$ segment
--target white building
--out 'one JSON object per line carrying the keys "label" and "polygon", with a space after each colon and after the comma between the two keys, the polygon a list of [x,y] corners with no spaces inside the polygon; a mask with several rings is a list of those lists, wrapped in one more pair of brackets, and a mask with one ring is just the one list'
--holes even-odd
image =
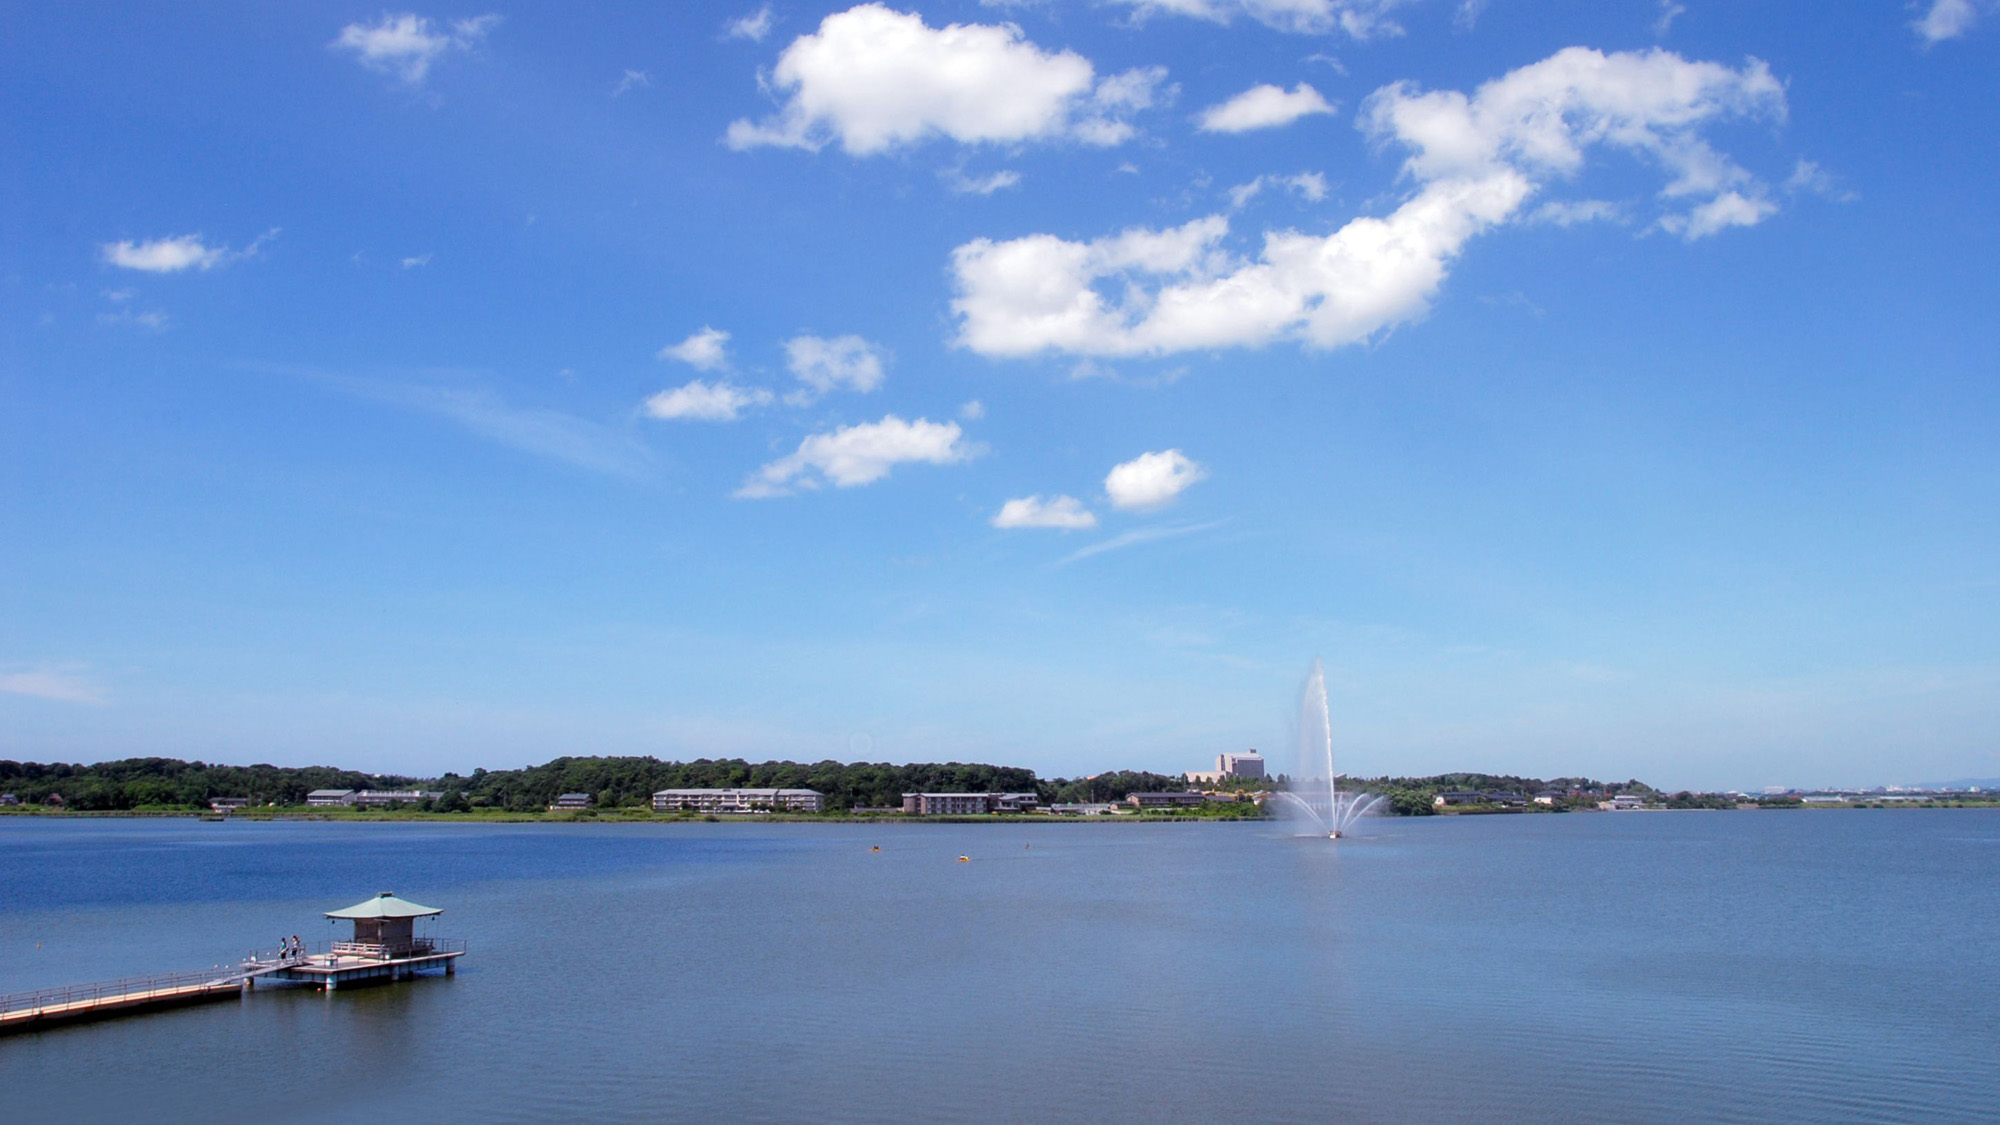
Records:
{"label": "white building", "polygon": [[653,811],[696,811],[706,813],[742,814],[774,811],[791,812],[823,812],[825,807],[824,794],[807,789],[746,788],[699,788],[695,789],[666,789],[653,794]]}

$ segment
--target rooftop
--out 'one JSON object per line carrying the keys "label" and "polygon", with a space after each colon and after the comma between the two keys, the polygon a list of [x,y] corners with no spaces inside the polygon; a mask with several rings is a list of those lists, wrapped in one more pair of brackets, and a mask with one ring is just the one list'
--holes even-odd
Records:
{"label": "rooftop", "polygon": [[352,919],[376,919],[425,917],[441,914],[442,908],[432,908],[398,898],[391,892],[384,891],[375,897],[349,907],[324,913],[327,918]]}

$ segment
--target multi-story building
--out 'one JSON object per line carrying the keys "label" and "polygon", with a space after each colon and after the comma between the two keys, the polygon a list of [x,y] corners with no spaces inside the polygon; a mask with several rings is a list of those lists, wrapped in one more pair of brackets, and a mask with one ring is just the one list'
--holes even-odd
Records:
{"label": "multi-story building", "polygon": [[1262,755],[1253,750],[1237,754],[1225,753],[1218,756],[1217,769],[1231,777],[1257,779],[1265,778],[1265,760]]}
{"label": "multi-story building", "polygon": [[744,814],[776,811],[787,812],[823,812],[825,807],[824,794],[807,789],[751,788],[704,788],[700,789],[666,789],[653,794],[653,811],[694,811],[706,813]]}
{"label": "multi-story building", "polygon": [[325,807],[342,806],[350,804],[355,791],[348,789],[318,789],[310,792],[307,796],[307,806]]}
{"label": "multi-story building", "polygon": [[983,815],[992,811],[992,794],[982,793],[905,793],[903,797],[903,810],[906,814],[930,816],[937,815]]}
{"label": "multi-story building", "polygon": [[581,810],[590,808],[593,802],[590,794],[580,793],[566,793],[560,795],[553,804],[549,806],[551,811],[570,811]]}

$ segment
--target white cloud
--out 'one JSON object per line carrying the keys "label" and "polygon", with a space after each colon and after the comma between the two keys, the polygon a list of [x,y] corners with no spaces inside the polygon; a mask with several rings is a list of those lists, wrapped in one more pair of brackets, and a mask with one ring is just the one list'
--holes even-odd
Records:
{"label": "white cloud", "polygon": [[649,88],[651,84],[649,73],[639,70],[627,69],[613,90],[611,96],[616,98],[636,89]]}
{"label": "white cloud", "polygon": [[773,13],[769,5],[765,5],[755,12],[730,21],[725,27],[725,35],[730,38],[743,39],[753,42],[761,42],[769,33],[774,23]]}
{"label": "white cloud", "polygon": [[1653,25],[1653,31],[1656,36],[1663,37],[1667,35],[1676,19],[1687,12],[1685,6],[1675,0],[1659,0],[1659,13]]}
{"label": "white cloud", "polygon": [[404,257],[400,261],[401,268],[405,270],[427,266],[433,258],[433,254],[427,252],[419,256]]}
{"label": "white cloud", "polygon": [[642,409],[648,417],[667,420],[734,421],[745,409],[769,404],[774,397],[770,391],[759,388],[745,388],[723,381],[709,383],[693,380],[683,386],[659,392],[646,400]]}
{"label": "white cloud", "polygon": [[787,97],[777,114],[760,122],[743,119],[730,123],[725,140],[734,149],[773,145],[816,150],[835,139],[851,155],[872,154],[942,136],[964,143],[1007,143],[1064,137],[1099,145],[1118,144],[1132,133],[1123,118],[1155,101],[1164,70],[1127,71],[1098,82],[1091,62],[1071,51],[1044,52],[1012,25],[953,24],[933,30],[919,17],[869,2],[825,17],[817,31],[798,37],[782,52],[768,83]]}
{"label": "white cloud", "polygon": [[970,421],[975,421],[984,418],[987,410],[980,400],[975,399],[968,401],[961,406],[958,412],[960,418]]}
{"label": "white cloud", "polygon": [[1097,517],[1085,508],[1079,500],[1066,495],[1058,495],[1046,501],[1039,495],[1007,500],[990,521],[991,526],[1002,529],[1047,528],[1066,530],[1083,530],[1097,527]]}
{"label": "white cloud", "polygon": [[1115,466],[1106,477],[1104,487],[1113,506],[1122,510],[1153,510],[1172,504],[1183,491],[1207,476],[1206,468],[1186,456],[1178,448],[1146,453],[1132,460]]}
{"label": "white cloud", "polygon": [[411,85],[421,84],[433,62],[447,53],[475,49],[501,17],[491,14],[441,23],[409,13],[393,14],[385,13],[375,25],[348,24],[332,44],[333,48],[353,51],[361,65],[396,76]]}
{"label": "white cloud", "polygon": [[679,360],[700,370],[711,371],[727,366],[726,343],[731,338],[728,332],[705,326],[678,344],[663,347],[655,358]]}
{"label": "white cloud", "polygon": [[1336,106],[1327,102],[1317,90],[1307,83],[1301,82],[1288,92],[1276,85],[1266,84],[1256,86],[1204,111],[1199,119],[1201,131],[1236,133],[1288,125],[1305,116],[1335,113]]}
{"label": "white cloud", "polygon": [[127,240],[101,244],[100,251],[104,261],[117,267],[147,272],[170,273],[192,269],[204,271],[254,256],[265,242],[275,237],[280,232],[275,227],[253,241],[241,251],[232,251],[226,246],[208,246],[200,233],[135,242]]}
{"label": "white cloud", "polygon": [[1777,211],[1777,205],[1761,197],[1748,196],[1732,190],[1699,205],[1684,215],[1667,215],[1660,220],[1661,227],[1690,241],[1715,234],[1730,227],[1755,225]]}
{"label": "white cloud", "polygon": [[1461,31],[1468,32],[1474,30],[1478,19],[1488,5],[1489,0],[1462,0],[1453,14],[1453,26]]}
{"label": "white cloud", "polygon": [[849,390],[865,393],[879,388],[884,379],[883,354],[879,348],[855,334],[830,338],[804,335],[785,341],[788,368],[806,387],[787,400],[803,404],[836,390]]}
{"label": "white cloud", "polygon": [[0,693],[27,696],[52,701],[102,706],[106,701],[103,689],[80,675],[66,671],[47,669],[5,673],[0,673]]}
{"label": "white cloud", "polygon": [[1021,180],[1020,174],[1012,170],[1001,170],[984,177],[966,177],[961,170],[954,170],[946,174],[946,182],[954,193],[988,195],[996,191],[1017,186]]}
{"label": "white cloud", "polygon": [[860,424],[806,437],[795,453],[762,466],[733,494],[738,498],[763,498],[787,495],[797,489],[817,489],[827,482],[841,489],[869,484],[885,477],[895,465],[906,463],[951,464],[967,461],[981,452],[976,446],[962,441],[963,433],[957,423],[934,423],[921,418],[911,422],[890,414],[877,423]]}
{"label": "white cloud", "polygon": [[1267,187],[1277,187],[1289,190],[1307,202],[1321,202],[1328,196],[1329,188],[1324,176],[1319,173],[1301,173],[1292,175],[1261,175],[1249,182],[1229,189],[1227,193],[1232,210],[1240,210]]}
{"label": "white cloud", "polygon": [[104,298],[114,303],[123,303],[132,299],[135,295],[135,291],[128,288],[117,290],[105,290],[103,294]]}
{"label": "white cloud", "polygon": [[1340,30],[1356,39],[1401,34],[1401,28],[1387,18],[1387,14],[1410,0],[1110,0],[1133,8],[1136,15],[1173,14],[1203,19],[1226,25],[1241,15],[1279,31],[1301,34],[1324,34]]}
{"label": "white cloud", "polygon": [[1971,0],[1932,0],[1931,5],[1912,25],[1927,45],[1958,37],[1970,31],[1980,17],[1979,7]]}
{"label": "white cloud", "polygon": [[1396,84],[1375,91],[1363,109],[1362,127],[1374,137],[1397,141],[1411,152],[1402,168],[1417,187],[1389,216],[1356,218],[1329,234],[1266,230],[1256,257],[1234,255],[1223,246],[1230,220],[1219,214],[1162,231],[1137,228],[1083,243],[1041,233],[1005,241],[978,239],[955,248],[952,259],[960,345],[984,354],[1022,356],[1052,351],[1101,356],[1156,355],[1291,339],[1324,349],[1362,341],[1426,314],[1454,259],[1475,235],[1522,217],[1524,204],[1537,193],[1579,173],[1591,148],[1613,148],[1643,157],[1668,173],[1658,226],[1690,240],[1760,221],[1776,210],[1761,182],[1705,142],[1700,128],[1722,118],[1783,118],[1784,90],[1765,65],[1753,58],[1739,70],[1658,50],[1611,54],[1571,47],[1482,86],[1471,95]]}

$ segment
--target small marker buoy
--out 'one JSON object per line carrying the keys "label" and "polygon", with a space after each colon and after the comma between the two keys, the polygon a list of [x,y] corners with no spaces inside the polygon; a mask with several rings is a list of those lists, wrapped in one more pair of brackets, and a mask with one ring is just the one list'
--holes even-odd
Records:
{"label": "small marker buoy", "polygon": [[959,855],[957,862],[965,863],[970,861],[968,855]]}
{"label": "small marker buoy", "polygon": [[871,848],[872,852],[878,853],[882,850],[878,845]]}

